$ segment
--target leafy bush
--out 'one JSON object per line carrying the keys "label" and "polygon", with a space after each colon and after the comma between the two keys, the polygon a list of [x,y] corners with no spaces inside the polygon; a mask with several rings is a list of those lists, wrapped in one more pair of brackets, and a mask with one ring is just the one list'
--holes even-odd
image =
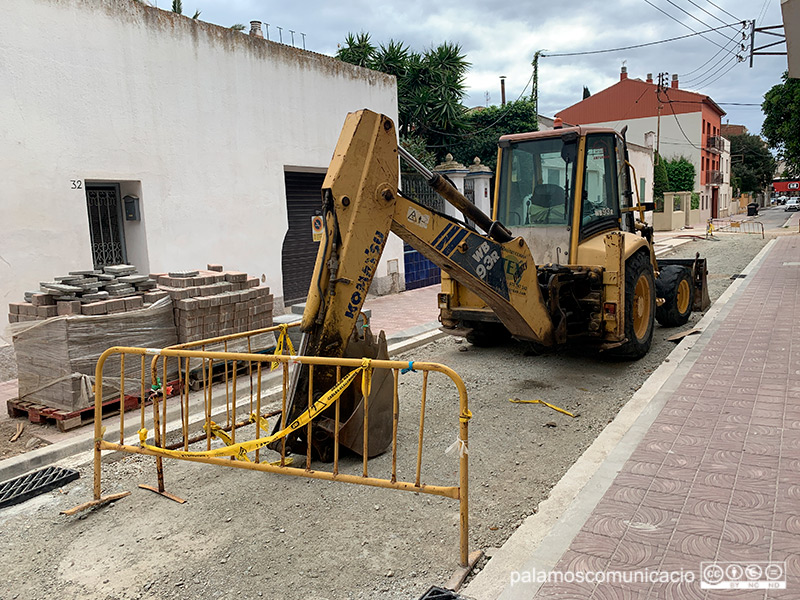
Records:
{"label": "leafy bush", "polygon": [[669,184],[669,191],[677,192],[678,191],[693,191],[695,184],[695,166],[686,158],[682,156],[665,161],[664,165],[666,170]]}

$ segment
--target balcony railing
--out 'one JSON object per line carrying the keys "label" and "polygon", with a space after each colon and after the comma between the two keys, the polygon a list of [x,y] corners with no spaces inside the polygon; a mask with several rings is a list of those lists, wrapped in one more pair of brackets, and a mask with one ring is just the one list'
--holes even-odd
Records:
{"label": "balcony railing", "polygon": [[723,183],[723,173],[718,170],[709,170],[706,174],[706,183],[710,185],[718,185]]}
{"label": "balcony railing", "polygon": [[717,153],[722,153],[724,149],[723,138],[720,136],[708,136],[707,138],[706,149],[712,152]]}

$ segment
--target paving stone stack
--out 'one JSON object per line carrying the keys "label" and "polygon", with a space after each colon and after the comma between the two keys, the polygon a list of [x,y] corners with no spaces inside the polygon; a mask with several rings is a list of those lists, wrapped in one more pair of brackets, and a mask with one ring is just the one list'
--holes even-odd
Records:
{"label": "paving stone stack", "polygon": [[40,320],[58,316],[79,315],[99,315],[112,314],[141,309],[168,295],[164,292],[157,290],[157,282],[147,275],[138,274],[135,265],[110,265],[102,269],[73,271],[67,275],[54,277],[53,281],[40,282],[40,291],[24,292],[24,302],[9,303],[9,322],[13,323]]}
{"label": "paving stone stack", "polygon": [[259,279],[238,271],[224,271],[221,265],[208,265],[208,270],[185,271],[151,274],[161,292],[165,292],[172,298],[179,343],[183,343],[259,329],[272,326],[273,297],[268,287],[261,287]]}

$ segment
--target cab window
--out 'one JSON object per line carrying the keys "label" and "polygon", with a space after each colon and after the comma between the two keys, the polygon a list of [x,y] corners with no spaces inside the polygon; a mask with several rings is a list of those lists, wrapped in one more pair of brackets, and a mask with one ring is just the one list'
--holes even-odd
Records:
{"label": "cab window", "polygon": [[618,185],[620,175],[619,170],[620,161],[617,156],[617,143],[616,136],[612,134],[591,134],[587,136],[582,208],[581,213],[582,230],[589,234],[618,224],[620,212],[619,202]]}
{"label": "cab window", "polygon": [[566,143],[560,138],[549,138],[515,143],[503,149],[501,166],[497,216],[506,226],[529,227],[568,224],[572,189],[575,171],[575,153],[576,142]]}

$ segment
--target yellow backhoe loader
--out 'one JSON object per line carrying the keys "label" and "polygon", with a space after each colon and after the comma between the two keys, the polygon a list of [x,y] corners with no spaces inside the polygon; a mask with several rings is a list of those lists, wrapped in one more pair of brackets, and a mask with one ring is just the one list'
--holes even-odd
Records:
{"label": "yellow backhoe loader", "polygon": [[[395,233],[442,269],[442,291],[438,297],[442,327],[480,346],[510,338],[529,341],[540,349],[555,348],[578,340],[612,356],[636,360],[650,349],[655,319],[667,327],[686,323],[692,310],[704,310],[709,303],[706,287],[706,265],[704,259],[657,261],[653,247],[653,232],[642,217],[651,207],[634,201],[625,137],[608,128],[574,127],[503,136],[499,141],[494,207],[490,217],[477,208],[445,178],[428,170],[398,144],[396,128],[389,117],[364,110],[348,114],[321,191],[324,227],[302,323],[302,355],[387,357],[385,337],[374,338],[368,329],[357,330],[356,323],[390,231]],[[391,386],[388,380],[374,379],[369,400],[369,457],[384,452],[391,439]],[[398,187],[400,155],[427,178],[429,185],[465,216],[463,221],[435,211],[404,195]],[[363,399],[355,394],[341,400],[340,442],[358,453],[362,451]],[[333,421],[324,415],[314,421],[311,443],[317,457],[327,460],[332,452]],[[295,369],[287,419],[293,419],[308,406],[308,370]],[[336,371],[316,368],[313,389],[321,393],[335,384]],[[305,453],[305,431],[298,431],[287,440],[289,447]]]}

